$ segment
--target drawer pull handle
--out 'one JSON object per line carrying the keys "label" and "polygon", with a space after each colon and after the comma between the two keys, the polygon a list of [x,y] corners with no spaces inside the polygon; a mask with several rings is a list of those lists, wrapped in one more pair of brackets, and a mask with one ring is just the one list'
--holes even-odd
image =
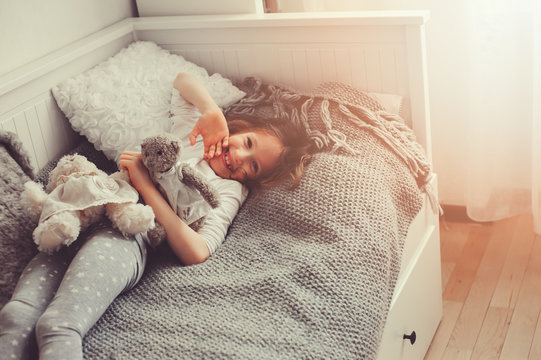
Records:
{"label": "drawer pull handle", "polygon": [[416,339],[416,333],[415,331],[411,331],[413,332],[409,335],[404,334],[403,337],[403,339],[409,339],[412,346],[415,343]]}

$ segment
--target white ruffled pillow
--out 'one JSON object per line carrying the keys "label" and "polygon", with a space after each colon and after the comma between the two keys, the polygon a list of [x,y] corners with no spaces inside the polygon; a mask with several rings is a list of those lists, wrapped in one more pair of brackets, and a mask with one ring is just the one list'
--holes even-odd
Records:
{"label": "white ruffled pillow", "polygon": [[227,79],[216,73],[210,76],[205,69],[186,60],[181,56],[172,54],[152,42],[136,41],[112,57],[85,72],[62,82],[52,89],[56,102],[69,120],[74,130],[83,135],[110,159],[117,162],[121,153],[126,150],[139,150],[142,138],[170,130],[172,124],[170,119],[171,101],[173,82],[179,72],[191,73],[203,83],[219,107],[225,108],[246,95]]}

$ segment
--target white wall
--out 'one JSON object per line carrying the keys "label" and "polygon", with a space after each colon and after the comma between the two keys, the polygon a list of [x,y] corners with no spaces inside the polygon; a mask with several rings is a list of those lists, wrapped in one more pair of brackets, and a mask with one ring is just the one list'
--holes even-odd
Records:
{"label": "white wall", "polygon": [[128,17],[137,16],[137,12],[134,0],[0,0],[0,75],[32,61],[61,47]]}
{"label": "white wall", "polygon": [[434,170],[438,173],[440,202],[445,204],[466,205],[466,178],[468,154],[466,149],[469,107],[470,107],[469,86],[471,78],[471,62],[468,56],[470,46],[469,35],[476,22],[469,18],[467,9],[469,0],[440,1],[434,0],[281,0],[280,4],[282,12],[308,11],[387,10],[410,10],[425,9],[430,10],[431,15],[426,27],[428,68],[432,133]]}

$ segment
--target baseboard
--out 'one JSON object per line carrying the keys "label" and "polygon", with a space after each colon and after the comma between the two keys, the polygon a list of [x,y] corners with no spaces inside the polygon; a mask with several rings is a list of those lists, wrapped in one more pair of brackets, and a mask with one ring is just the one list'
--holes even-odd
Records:
{"label": "baseboard", "polygon": [[456,205],[441,204],[442,210],[443,208],[443,213],[439,219],[452,222],[477,222],[470,218],[467,214],[467,210],[466,206]]}

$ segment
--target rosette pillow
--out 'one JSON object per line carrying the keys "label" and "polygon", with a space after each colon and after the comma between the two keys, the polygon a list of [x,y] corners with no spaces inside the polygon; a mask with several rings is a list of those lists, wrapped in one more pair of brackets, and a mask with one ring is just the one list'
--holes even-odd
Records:
{"label": "rosette pillow", "polygon": [[56,102],[69,120],[73,129],[88,139],[96,149],[102,151],[109,159],[117,162],[121,153],[126,150],[139,150],[142,139],[149,136],[169,131],[172,125],[170,116],[171,100],[174,79],[179,72],[185,72],[194,75],[206,87],[218,106],[224,108],[241,99],[245,94],[217,72],[210,77],[205,69],[161,48],[153,42],[139,41],[131,44],[120,52],[90,69],[74,77],[64,80],[52,89]]}

